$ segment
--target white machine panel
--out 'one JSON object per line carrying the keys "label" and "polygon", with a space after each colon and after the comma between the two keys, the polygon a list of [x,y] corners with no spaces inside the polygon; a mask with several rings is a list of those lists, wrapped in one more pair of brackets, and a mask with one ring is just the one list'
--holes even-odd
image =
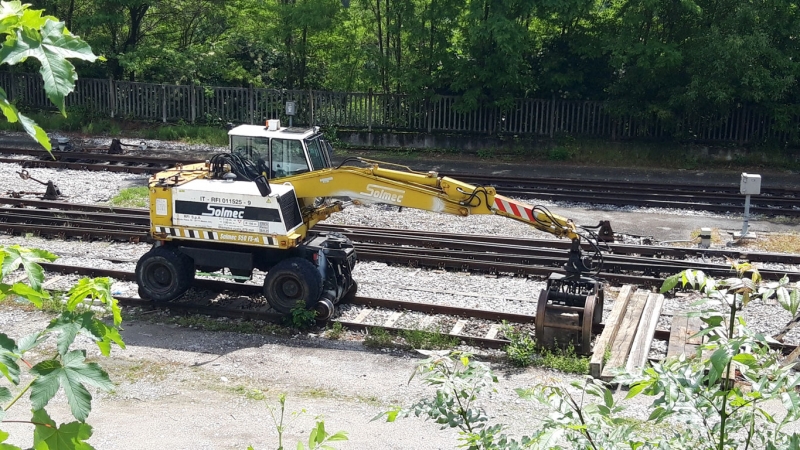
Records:
{"label": "white machine panel", "polygon": [[286,185],[271,185],[272,193],[266,197],[261,196],[254,182],[229,182],[222,180],[197,179],[173,189],[173,225],[202,228],[214,230],[231,230],[267,234],[285,235],[292,230],[287,230],[282,215],[279,197],[290,192],[293,187]]}
{"label": "white machine panel", "polygon": [[742,173],[741,181],[740,186],[740,193],[748,195],[760,195],[761,180],[761,176],[756,174]]}

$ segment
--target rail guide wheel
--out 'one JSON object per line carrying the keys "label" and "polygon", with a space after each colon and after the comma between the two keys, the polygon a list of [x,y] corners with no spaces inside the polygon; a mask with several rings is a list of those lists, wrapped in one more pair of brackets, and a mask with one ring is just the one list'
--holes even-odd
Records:
{"label": "rail guide wheel", "polygon": [[592,332],[593,325],[600,323],[602,319],[604,296],[602,288],[596,280],[586,277],[567,276],[554,273],[549,277],[546,289],[542,290],[539,297],[535,322],[535,331],[537,344],[546,348],[565,347],[572,344],[580,354],[591,354]]}

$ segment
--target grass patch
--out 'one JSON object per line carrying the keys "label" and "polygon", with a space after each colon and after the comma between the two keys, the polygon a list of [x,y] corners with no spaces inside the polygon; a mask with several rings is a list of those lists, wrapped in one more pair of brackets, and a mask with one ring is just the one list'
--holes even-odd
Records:
{"label": "grass patch", "polygon": [[458,345],[459,341],[456,337],[445,334],[438,330],[404,330],[400,332],[400,336],[405,342],[409,346],[414,349],[430,350],[449,349]]}
{"label": "grass patch", "polygon": [[115,196],[111,199],[109,203],[114,206],[120,207],[143,208],[148,206],[149,202],[149,188],[146,186],[138,186],[136,187],[124,188]]}
{"label": "grass patch", "polygon": [[227,131],[224,128],[199,125],[177,124],[175,125],[165,125],[143,129],[136,133],[137,137],[148,139],[181,141],[189,143],[205,144],[222,147],[227,147],[229,143]]}
{"label": "grass patch", "polygon": [[584,374],[589,374],[589,358],[587,357],[576,355],[574,347],[571,343],[565,348],[556,348],[555,350],[539,349],[539,354],[533,358],[533,366],[549,368],[567,373]]}
{"label": "grass patch", "polygon": [[249,388],[241,385],[238,385],[230,388],[233,393],[241,396],[248,399],[257,401],[264,400],[267,398],[265,394],[262,390]]}
{"label": "grass patch", "polygon": [[363,345],[370,348],[381,348],[392,347],[394,346],[393,337],[389,332],[381,328],[374,328],[368,330],[363,342]]}
{"label": "grass patch", "polygon": [[320,388],[310,388],[304,391],[300,394],[308,398],[315,398],[319,399],[326,398],[336,398],[335,394],[328,390]]}

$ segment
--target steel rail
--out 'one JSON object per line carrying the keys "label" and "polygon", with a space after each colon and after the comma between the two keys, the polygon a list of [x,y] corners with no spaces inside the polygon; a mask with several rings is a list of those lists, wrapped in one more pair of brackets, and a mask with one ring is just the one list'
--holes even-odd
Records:
{"label": "steel rail", "polygon": [[[793,254],[762,252],[734,249],[709,249],[611,243],[602,245],[604,250],[614,254],[636,254],[641,256],[682,258],[689,257],[725,258],[755,262],[777,262],[789,264],[800,264],[800,255]],[[431,232],[393,228],[381,228],[346,225],[332,225],[321,223],[315,226],[315,230],[344,233],[353,238],[367,242],[383,242],[394,237],[395,242],[418,242],[420,236],[430,236]],[[136,216],[140,216],[136,223],[145,223],[142,218],[149,218],[149,210],[140,208],[123,208],[52,201],[0,197],[0,203],[22,207],[76,211],[98,212]],[[436,233],[442,243],[448,240],[458,240],[479,243],[490,243],[495,245],[529,247],[545,246],[565,250],[572,244],[565,240],[543,239],[489,235],[446,233]],[[592,250],[585,242],[583,249]]]}
{"label": "steel rail", "polygon": [[[530,197],[554,201],[618,205],[631,205],[662,208],[704,210],[718,212],[741,211],[744,200],[741,195],[737,195],[731,186],[668,185],[653,183],[613,182],[593,180],[551,179],[528,180],[520,178],[490,177],[472,174],[451,174],[469,182],[499,186],[502,194]],[[90,152],[53,152],[52,156],[42,150],[0,148],[0,153],[14,153],[39,156],[46,159],[27,160],[0,158],[0,162],[21,164],[25,167],[61,167],[80,170],[99,170],[136,173],[152,173],[177,164],[197,161],[182,161],[176,158],[150,157],[127,155],[114,155]],[[761,195],[752,198],[750,212],[754,214],[800,216],[800,190],[765,188]]]}

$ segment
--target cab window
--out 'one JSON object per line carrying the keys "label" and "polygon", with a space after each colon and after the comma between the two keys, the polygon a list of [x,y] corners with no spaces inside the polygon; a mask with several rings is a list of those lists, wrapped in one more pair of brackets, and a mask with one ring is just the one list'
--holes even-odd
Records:
{"label": "cab window", "polygon": [[325,168],[330,167],[330,164],[325,156],[325,150],[322,146],[319,139],[314,139],[306,142],[310,159],[312,164],[313,170],[317,170]]}
{"label": "cab window", "polygon": [[310,171],[303,148],[302,142],[297,140],[277,139],[272,139],[271,168],[273,173],[272,178],[278,178],[297,174]]}
{"label": "cab window", "polygon": [[260,159],[267,160],[269,153],[269,141],[267,138],[259,137],[237,136],[231,136],[231,147],[232,153],[255,163]]}

